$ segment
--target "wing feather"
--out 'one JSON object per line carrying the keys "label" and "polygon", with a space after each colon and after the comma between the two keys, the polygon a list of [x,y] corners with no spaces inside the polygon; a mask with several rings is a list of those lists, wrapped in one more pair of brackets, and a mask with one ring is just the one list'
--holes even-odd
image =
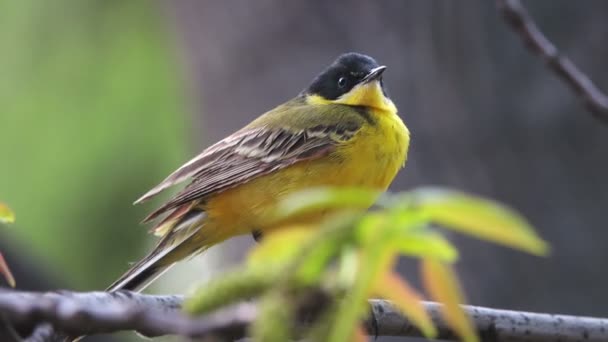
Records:
{"label": "wing feather", "polygon": [[213,164],[214,161],[221,158],[225,154],[230,152],[230,148],[238,144],[249,134],[253,133],[253,131],[239,131],[204,150],[203,152],[186,163],[170,175],[159,184],[135,201],[134,204],[138,204],[148,200],[164,190],[172,186],[182,182],[191,177],[208,164]]}
{"label": "wing feather", "polygon": [[360,126],[349,125],[347,129],[340,125],[320,125],[306,130],[292,131],[285,129],[271,129],[265,127],[240,131],[212,146],[177,170],[162,182],[139,199],[136,203],[147,200],[163,190],[186,179],[191,178],[192,182],[165,204],[145,218],[144,222],[151,220],[168,211],[191,201],[202,199],[211,194],[220,192],[264,175],[281,169],[301,161],[319,158],[332,152],[339,143],[349,139],[357,132]]}

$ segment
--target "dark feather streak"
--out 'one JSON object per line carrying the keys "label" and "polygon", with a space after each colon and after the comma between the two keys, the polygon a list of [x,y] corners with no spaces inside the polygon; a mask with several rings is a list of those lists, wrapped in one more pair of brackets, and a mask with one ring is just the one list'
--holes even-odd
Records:
{"label": "dark feather streak", "polygon": [[170,210],[183,205],[191,201],[202,199],[210,194],[220,192],[258,177],[286,167],[300,161],[318,158],[327,154],[334,150],[336,144],[349,139],[357,132],[359,126],[320,125],[304,131],[292,132],[283,129],[279,130],[271,130],[259,129],[241,133],[241,137],[228,143],[219,143],[213,146],[196,160],[183,169],[183,174],[192,174],[192,182],[172,199],[145,218],[144,222],[149,221]]}

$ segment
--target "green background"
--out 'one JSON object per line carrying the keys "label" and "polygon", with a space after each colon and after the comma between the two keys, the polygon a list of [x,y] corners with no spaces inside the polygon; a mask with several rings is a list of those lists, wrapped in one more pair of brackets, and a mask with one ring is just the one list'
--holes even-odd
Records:
{"label": "green background", "polygon": [[146,1],[60,1],[0,1],[0,147],[1,151],[0,196],[17,214],[17,222],[7,237],[42,265],[52,265],[52,274],[62,285],[77,289],[101,289],[125,269],[127,260],[134,260],[142,254],[146,240],[145,228],[137,226],[149,206],[134,208],[129,204],[186,158],[186,129],[189,118],[185,110],[181,77],[167,24],[158,7]]}

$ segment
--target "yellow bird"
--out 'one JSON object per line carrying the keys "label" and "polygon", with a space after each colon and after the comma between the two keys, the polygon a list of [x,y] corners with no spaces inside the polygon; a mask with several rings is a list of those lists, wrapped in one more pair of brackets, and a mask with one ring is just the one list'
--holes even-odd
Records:
{"label": "yellow bird", "polygon": [[[257,240],[265,233],[279,227],[273,218],[277,201],[281,196],[311,187],[325,186],[340,187],[358,187],[384,191],[388,188],[400,168],[404,166],[409,145],[409,132],[398,115],[396,106],[388,97],[382,77],[386,67],[380,65],[371,57],[355,52],[342,55],[314,79],[311,84],[296,97],[265,113],[243,128],[208,148],[171,174],[166,179],[135,202],[139,203],[147,200],[173,185],[190,180],[183,190],[147,217],[144,222],[166,215],[153,229],[154,233],[162,237],[153,250],[107,289],[111,291],[122,289],[141,290],[175,263],[236,235],[252,234]],[[313,223],[323,218],[325,210],[279,224]]]}

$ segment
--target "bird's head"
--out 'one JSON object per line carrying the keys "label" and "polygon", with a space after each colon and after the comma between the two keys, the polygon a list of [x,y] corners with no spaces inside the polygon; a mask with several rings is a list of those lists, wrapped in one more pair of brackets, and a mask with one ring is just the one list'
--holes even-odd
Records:
{"label": "bird's head", "polygon": [[353,106],[362,106],[381,110],[396,111],[395,106],[388,96],[382,78],[387,66],[381,66],[371,57],[357,53],[347,53],[338,57],[329,67],[319,74],[303,92],[309,104],[339,104]]}

